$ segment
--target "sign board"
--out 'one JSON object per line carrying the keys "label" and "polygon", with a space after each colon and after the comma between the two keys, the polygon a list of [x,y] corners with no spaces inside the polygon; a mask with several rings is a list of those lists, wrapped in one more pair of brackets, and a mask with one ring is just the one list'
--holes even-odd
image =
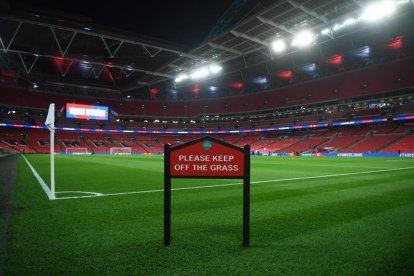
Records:
{"label": "sign board", "polygon": [[242,148],[236,146],[212,137],[207,136],[173,147],[168,144],[164,145],[164,245],[168,247],[171,243],[171,178],[230,178],[243,179],[243,247],[249,247],[250,202],[250,146],[246,145]]}
{"label": "sign board", "polygon": [[242,178],[244,175],[244,149],[231,145],[224,144],[222,141],[218,142],[207,138],[199,141],[195,141],[172,148],[170,155],[170,173],[171,177],[207,177],[222,178],[237,177]]}
{"label": "sign board", "polygon": [[66,106],[66,117],[69,118],[81,119],[92,120],[108,120],[108,107],[106,106],[99,106],[89,105],[79,104],[67,103]]}

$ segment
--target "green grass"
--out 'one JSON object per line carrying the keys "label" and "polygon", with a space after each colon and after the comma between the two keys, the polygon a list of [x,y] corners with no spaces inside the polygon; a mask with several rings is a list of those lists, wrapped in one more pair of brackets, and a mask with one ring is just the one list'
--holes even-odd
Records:
{"label": "green grass", "polygon": [[[159,192],[49,201],[23,159],[21,158],[13,214],[8,242],[7,275],[31,275],[156,274],[219,274],[223,275],[242,274],[308,274],[318,275],[331,274],[414,275],[414,159],[358,158],[252,157],[251,182],[251,248],[242,248],[242,185],[172,191],[172,247],[163,247],[163,193]],[[161,156],[56,156],[56,191],[83,191],[110,194],[163,189],[163,164]],[[241,182],[238,180],[172,179],[172,188],[212,185]],[[28,155],[28,159],[47,183],[49,176],[49,163],[47,155]],[[350,174],[321,178],[296,179],[336,174]],[[57,197],[81,195],[68,193]],[[377,170],[382,172],[362,173]],[[391,170],[411,167],[404,170]],[[270,181],[254,184],[258,181]]]}

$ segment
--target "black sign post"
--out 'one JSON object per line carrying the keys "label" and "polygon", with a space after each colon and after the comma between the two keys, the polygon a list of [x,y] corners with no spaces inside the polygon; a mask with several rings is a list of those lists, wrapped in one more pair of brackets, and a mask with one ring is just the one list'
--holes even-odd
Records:
{"label": "black sign post", "polygon": [[249,247],[250,225],[250,145],[245,145],[244,148],[244,163],[245,171],[244,169],[243,188],[243,246],[245,247]]}
{"label": "black sign post", "polygon": [[164,147],[164,245],[168,247],[171,243],[171,187],[170,164],[170,153],[171,147],[169,144],[165,144]]}
{"label": "black sign post", "polygon": [[171,178],[199,178],[222,179],[243,179],[243,247],[249,247],[250,223],[250,145],[245,145],[243,149],[212,137],[206,136],[172,148],[169,144],[164,144],[164,246],[171,246]]}

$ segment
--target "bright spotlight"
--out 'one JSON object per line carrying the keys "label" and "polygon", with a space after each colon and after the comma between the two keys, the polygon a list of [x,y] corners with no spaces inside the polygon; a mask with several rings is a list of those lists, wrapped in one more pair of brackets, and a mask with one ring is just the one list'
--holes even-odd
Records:
{"label": "bright spotlight", "polygon": [[210,86],[209,89],[211,92],[216,92],[218,90],[217,86]]}
{"label": "bright spotlight", "polygon": [[330,32],[329,28],[326,28],[321,31],[321,35],[329,35],[330,33]]}
{"label": "bright spotlight", "polygon": [[188,72],[187,74],[182,74],[178,75],[175,79],[175,82],[178,83],[189,78],[195,80],[209,77],[211,75],[215,75],[222,71],[222,67],[220,65],[214,64],[210,64],[210,65],[197,68]]}
{"label": "bright spotlight", "polygon": [[343,22],[343,26],[353,25],[353,24],[357,23],[357,20],[353,18],[349,18],[347,19]]}
{"label": "bright spotlight", "polygon": [[191,75],[190,73],[190,78],[193,79],[197,79],[204,78],[208,76],[210,74],[208,69],[203,67],[204,68],[196,69]]}
{"label": "bright spotlight", "polygon": [[268,83],[268,79],[265,77],[257,77],[253,79],[253,83],[260,84],[266,84]]}
{"label": "bright spotlight", "polygon": [[373,22],[392,15],[396,10],[396,3],[393,1],[379,1],[381,2],[376,2],[371,4],[366,7],[361,17],[363,20]]}
{"label": "bright spotlight", "polygon": [[308,72],[312,72],[316,70],[316,64],[312,63],[313,64],[308,64],[302,67],[303,70]]}
{"label": "bright spotlight", "polygon": [[216,74],[222,71],[222,67],[218,65],[213,64],[209,66],[209,70],[212,74]]}
{"label": "bright spotlight", "polygon": [[297,47],[304,47],[309,46],[313,43],[314,39],[314,34],[309,31],[301,31],[303,32],[299,32],[293,40],[291,44],[292,46]]}
{"label": "bright spotlight", "polygon": [[279,39],[277,40],[276,40],[271,43],[271,47],[274,52],[279,53],[283,52],[286,48],[286,45],[284,41],[280,39]]}
{"label": "bright spotlight", "polygon": [[369,56],[371,51],[370,47],[368,46],[366,46],[355,50],[354,52],[356,56],[364,58]]}
{"label": "bright spotlight", "polygon": [[179,75],[175,78],[175,82],[178,83],[184,80],[189,78],[189,76],[185,74],[181,74]]}

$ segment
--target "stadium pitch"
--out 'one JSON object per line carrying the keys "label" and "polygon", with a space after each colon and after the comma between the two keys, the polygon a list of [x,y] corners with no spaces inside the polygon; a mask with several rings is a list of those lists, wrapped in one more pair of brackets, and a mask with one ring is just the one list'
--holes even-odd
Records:
{"label": "stadium pitch", "polygon": [[[8,235],[7,254],[5,272],[11,274],[247,274],[414,274],[414,230],[414,159],[360,158],[252,157],[251,180],[251,247],[246,249],[241,246],[242,227],[242,186],[240,180],[176,179],[172,180],[172,247],[163,247],[163,156],[56,156],[56,200],[49,200],[46,194],[49,176],[49,160],[47,155],[27,155],[21,158],[11,223]],[[32,166],[47,187],[43,189],[28,164]]]}

